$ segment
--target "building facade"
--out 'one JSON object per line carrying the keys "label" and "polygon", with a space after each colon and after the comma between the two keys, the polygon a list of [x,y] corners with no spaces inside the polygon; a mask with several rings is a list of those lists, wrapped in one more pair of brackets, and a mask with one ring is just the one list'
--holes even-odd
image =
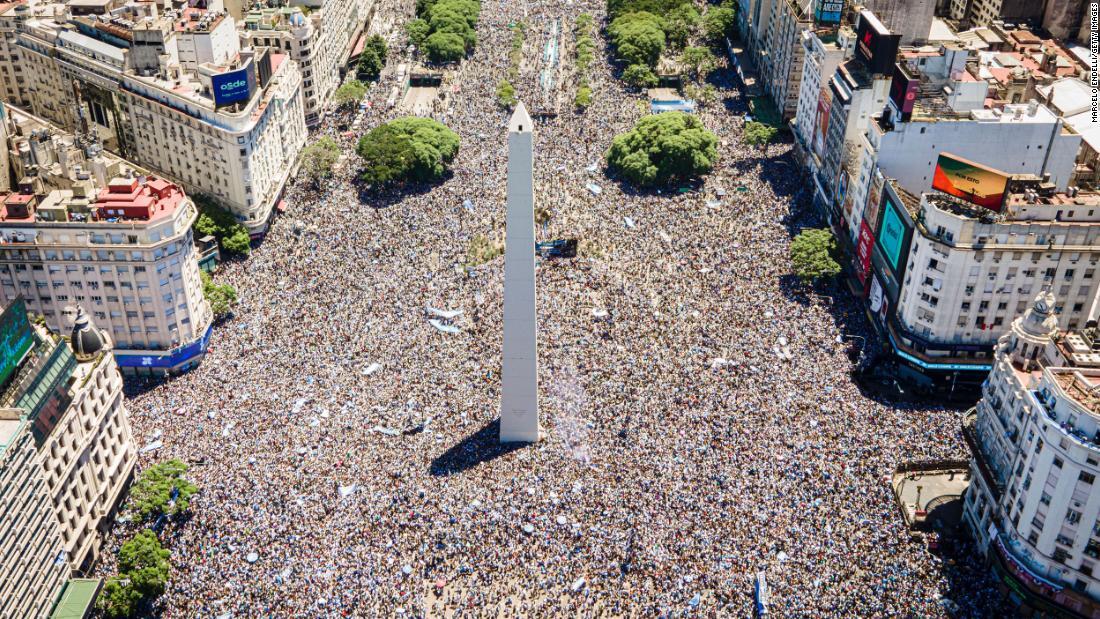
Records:
{"label": "building facade", "polygon": [[213,318],[210,306],[203,296],[192,226],[198,214],[194,204],[176,185],[133,169],[123,161],[102,152],[93,141],[65,134],[46,123],[9,107],[5,120],[14,185],[12,193],[0,194],[0,299],[7,304],[22,295],[31,311],[43,317],[50,328],[64,334],[71,326],[77,306],[83,306],[99,325],[111,333],[118,365],[127,373],[181,372],[199,363],[206,351]]}
{"label": "building facade", "polygon": [[67,14],[64,6],[45,5],[19,11],[17,6],[5,12],[18,21],[15,59],[27,76],[20,99],[29,99],[31,112],[74,132],[87,123],[105,147],[172,180],[194,194],[203,194],[228,209],[256,236],[264,232],[306,138],[301,71],[282,51],[241,49],[231,16],[192,8],[161,12],[151,3],[132,3],[120,9],[127,18],[98,15],[75,17]]}
{"label": "building facade", "polygon": [[1100,617],[1100,572],[1095,569],[1100,557],[1100,493],[1093,491],[1100,471],[1100,400],[1096,399],[1100,384],[1100,355],[1079,336],[1059,338],[1054,295],[1045,290],[997,343],[994,364],[975,411],[964,418],[964,436],[973,453],[970,484],[964,499],[964,519],[995,574],[1021,615]]}
{"label": "building facade", "polygon": [[111,354],[108,336],[94,327],[86,314],[80,312],[69,338],[63,338],[30,321],[22,299],[9,304],[0,317],[0,329],[6,345],[0,367],[0,487],[4,510],[0,511],[0,576],[0,612],[6,617],[45,617],[61,596],[62,587],[71,573],[87,571],[96,560],[101,542],[136,464],[136,453],[124,405],[121,376]]}

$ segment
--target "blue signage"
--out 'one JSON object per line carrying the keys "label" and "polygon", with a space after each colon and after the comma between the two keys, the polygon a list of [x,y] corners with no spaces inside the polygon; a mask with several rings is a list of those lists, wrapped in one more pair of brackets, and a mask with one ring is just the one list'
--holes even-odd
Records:
{"label": "blue signage", "polygon": [[841,22],[845,4],[844,0],[818,0],[815,12],[815,19],[818,24],[836,24]]}
{"label": "blue signage", "polygon": [[905,233],[905,227],[896,211],[896,207],[887,195],[885,200],[886,208],[883,213],[883,220],[877,237],[885,255],[894,271],[898,272],[898,265]]}
{"label": "blue signage", "polygon": [[255,79],[251,64],[239,70],[212,76],[212,87],[215,106],[218,107],[248,100],[255,88]]}
{"label": "blue signage", "polygon": [[175,349],[163,355],[153,355],[127,354],[115,351],[116,364],[121,367],[170,368],[176,367],[188,361],[205,354],[213,328],[211,324],[200,339]]}

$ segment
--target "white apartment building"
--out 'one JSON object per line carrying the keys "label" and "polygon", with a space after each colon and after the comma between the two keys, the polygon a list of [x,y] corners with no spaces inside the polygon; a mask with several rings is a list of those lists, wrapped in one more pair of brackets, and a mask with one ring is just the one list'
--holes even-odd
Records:
{"label": "white apartment building", "polygon": [[[189,193],[206,195],[232,211],[254,236],[263,233],[306,138],[300,70],[282,51],[240,49],[232,17],[192,8],[160,12],[154,3],[133,3],[116,10],[112,16],[69,17],[62,5],[43,5],[13,13],[18,7],[8,9],[0,18],[11,13],[19,22],[16,59],[27,78],[23,88],[33,113],[74,131],[87,121],[105,147],[182,185]],[[129,47],[114,44],[119,39],[133,42]]]}
{"label": "white apartment building", "polygon": [[771,10],[760,46],[756,54],[758,69],[765,91],[771,98],[784,121],[790,120],[797,112],[805,50],[802,41],[802,31],[813,27],[812,2],[808,0],[777,0],[771,4]]}
{"label": "white apartment building", "polygon": [[[897,307],[897,319],[904,329],[928,341],[940,344],[963,343],[988,350],[1042,288],[1052,290],[1060,303],[1050,308],[1052,318],[1060,330],[1080,329],[1100,312],[1097,299],[1100,275],[1100,194],[1029,193],[1009,195],[1001,215],[938,193],[924,193],[913,219],[918,222],[913,232],[908,264]],[[925,351],[929,357],[946,356],[947,352]]]}
{"label": "white apartment building", "polygon": [[1094,490],[1100,471],[1100,373],[1097,346],[1088,346],[1084,334],[1094,341],[1095,327],[1084,333],[1059,337],[1054,295],[1045,290],[997,343],[993,368],[983,388],[982,400],[964,422],[964,436],[972,451],[971,481],[964,500],[964,519],[995,574],[1024,614],[1100,617],[1100,516],[1100,493]]}
{"label": "white apartment building", "polygon": [[894,179],[907,191],[918,194],[931,186],[938,155],[945,151],[1011,174],[1049,175],[1050,181],[1060,190],[1065,190],[1074,173],[1076,160],[1082,137],[1067,130],[1062,119],[1037,102],[1005,105],[1003,109],[988,109],[983,107],[989,84],[974,79],[963,73],[970,81],[952,82],[947,91],[920,97],[909,122],[893,122],[884,118],[871,125],[866,135],[876,164],[884,175]]}
{"label": "white apartment building", "polygon": [[81,313],[68,341],[30,322],[22,300],[8,305],[2,317],[7,358],[0,359],[2,386],[0,393],[0,493],[5,505],[0,514],[0,576],[0,613],[6,617],[44,617],[59,598],[64,579],[73,571],[85,571],[95,562],[103,535],[133,471],[136,454],[124,406],[121,377],[111,355],[107,336],[93,327],[86,314]]}
{"label": "white apartment building", "polygon": [[7,132],[14,192],[0,195],[0,301],[7,303],[22,295],[33,313],[43,316],[51,330],[64,333],[70,328],[77,306],[83,306],[113,337],[117,362],[127,373],[178,372],[197,364],[206,351],[213,315],[203,295],[192,228],[198,213],[193,203],[176,185],[134,169],[115,157],[98,152],[98,146],[67,135],[47,123],[8,107],[0,138]]}
{"label": "white apartment building", "polygon": [[0,409],[0,617],[42,617],[48,615],[71,570],[63,554],[59,523],[54,513],[43,470],[39,463],[38,452],[31,431],[31,423],[19,409]]}
{"label": "white apartment building", "polygon": [[793,122],[797,144],[807,160],[812,175],[821,166],[824,155],[824,146],[832,100],[831,93],[828,87],[828,81],[835,73],[840,63],[850,56],[854,45],[855,34],[849,26],[841,26],[837,32],[817,32],[810,30],[801,31],[801,42],[803,46],[804,61],[799,86],[797,108]]}
{"label": "white apartment building", "polygon": [[350,0],[331,0],[320,4],[306,16],[300,7],[263,8],[250,11],[242,22],[239,34],[242,45],[255,48],[270,47],[289,55],[300,67],[303,78],[303,99],[307,126],[314,126],[320,122],[326,104],[340,84],[341,70],[348,58],[352,41],[364,17],[360,12],[358,3]]}

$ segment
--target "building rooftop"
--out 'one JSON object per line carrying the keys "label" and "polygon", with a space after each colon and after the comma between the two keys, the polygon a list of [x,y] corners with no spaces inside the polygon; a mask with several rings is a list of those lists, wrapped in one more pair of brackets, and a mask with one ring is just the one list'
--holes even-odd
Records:
{"label": "building rooftop", "polygon": [[84,579],[78,578],[67,581],[63,587],[60,598],[50,615],[50,619],[65,619],[80,618],[88,616],[92,605],[99,593],[102,582],[100,579]]}
{"label": "building rooftop", "polygon": [[1092,371],[1082,371],[1071,368],[1050,368],[1051,375],[1065,393],[1085,409],[1094,414],[1100,414],[1100,375]]}
{"label": "building rooftop", "polygon": [[0,409],[0,454],[3,454],[26,422],[21,410],[17,409]]}

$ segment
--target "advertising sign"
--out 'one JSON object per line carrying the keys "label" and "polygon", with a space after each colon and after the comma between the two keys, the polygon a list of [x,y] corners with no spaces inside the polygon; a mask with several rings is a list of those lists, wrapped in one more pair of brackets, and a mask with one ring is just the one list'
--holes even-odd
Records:
{"label": "advertising sign", "polygon": [[857,39],[856,54],[871,74],[882,74],[891,73],[897,57],[901,35],[891,33],[874,15],[871,11],[864,10],[860,12],[860,19],[857,31]]}
{"label": "advertising sign", "polygon": [[255,77],[252,65],[248,65],[244,68],[217,75],[212,76],[212,89],[215,106],[219,107],[249,100],[255,88]]}
{"label": "advertising sign", "polygon": [[896,109],[899,120],[905,122],[910,120],[920,85],[919,79],[910,77],[902,64],[896,62],[889,96],[892,106]]}
{"label": "advertising sign", "polygon": [[815,21],[819,24],[836,24],[841,22],[845,4],[845,0],[817,0],[817,5],[815,11]]}
{"label": "advertising sign", "polygon": [[901,253],[902,245],[905,234],[905,228],[897,212],[897,208],[890,199],[890,197],[886,195],[883,210],[882,221],[877,238],[884,255],[895,272],[898,272],[898,264]]}
{"label": "advertising sign", "polygon": [[940,153],[934,173],[932,188],[993,211],[999,212],[1002,208],[1009,176],[1002,172],[947,153]]}
{"label": "advertising sign", "polygon": [[831,106],[831,93],[829,89],[822,89],[819,98],[817,109],[817,121],[815,124],[813,140],[813,148],[815,153],[820,158],[824,158],[825,154],[825,142],[830,118]]}
{"label": "advertising sign", "polygon": [[870,270],[872,249],[874,240],[872,231],[866,222],[861,222],[859,239],[856,254],[856,272],[859,279],[862,284],[866,285],[867,276]]}
{"label": "advertising sign", "polygon": [[872,176],[870,183],[871,185],[864,212],[864,219],[874,230],[878,223],[878,218],[881,202],[881,194],[885,179],[881,173],[877,169]]}
{"label": "advertising sign", "polygon": [[34,337],[28,318],[24,299],[19,296],[0,316],[0,385],[5,384],[27,353],[34,346]]}

